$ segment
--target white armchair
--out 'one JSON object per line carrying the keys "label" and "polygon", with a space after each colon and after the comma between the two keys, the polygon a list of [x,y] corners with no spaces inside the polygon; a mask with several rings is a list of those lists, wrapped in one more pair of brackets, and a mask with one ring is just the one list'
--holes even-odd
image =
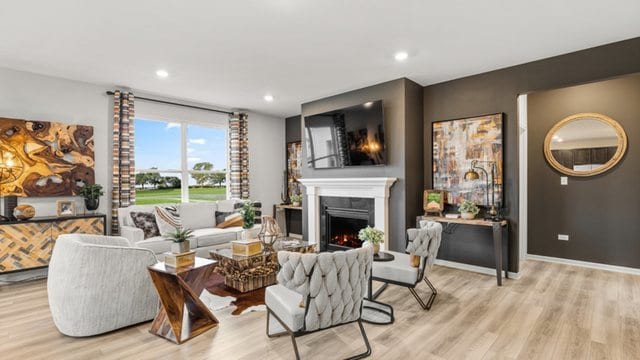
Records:
{"label": "white armchair", "polygon": [[158,298],[148,274],[147,267],[157,262],[155,255],[150,250],[132,247],[127,239],[119,237],[79,234],[59,235],[55,245],[50,263],[47,283],[49,304],[54,323],[60,332],[66,335],[75,337],[90,336],[103,333],[153,319],[158,308]]}
{"label": "white armchair", "polygon": [[[427,278],[428,271],[435,261],[441,242],[442,224],[430,221],[420,223],[421,229],[407,229],[407,244],[406,253],[386,251],[394,256],[394,260],[389,262],[374,262],[372,272],[372,279],[385,284],[372,296],[375,300],[386,288],[388,284],[394,284],[400,286],[407,287],[424,311],[430,309],[437,294],[437,291],[431,282]],[[415,289],[423,279],[432,292],[426,303],[418,294]],[[410,255],[418,256],[420,259],[418,267],[411,266]]]}
{"label": "white armchair", "polygon": [[267,309],[267,336],[272,337],[289,334],[292,340],[296,359],[300,359],[295,337],[342,325],[357,322],[366,347],[366,351],[350,359],[358,359],[371,355],[371,348],[361,321],[362,307],[363,300],[367,293],[373,255],[371,246],[344,252],[304,254],[282,251],[277,254],[281,268],[277,276],[278,284],[267,288],[265,294],[265,302]]}

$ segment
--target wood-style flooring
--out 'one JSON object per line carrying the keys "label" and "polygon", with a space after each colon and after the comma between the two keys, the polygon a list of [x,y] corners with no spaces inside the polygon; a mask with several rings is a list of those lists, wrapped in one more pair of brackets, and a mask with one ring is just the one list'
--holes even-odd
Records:
{"label": "wood-style flooring", "polygon": [[[380,299],[394,306],[397,322],[387,326],[364,325],[374,350],[371,359],[640,359],[640,276],[534,261],[523,262],[522,277],[518,280],[506,280],[503,287],[497,288],[494,277],[443,267],[435,266],[429,278],[440,291],[431,311],[422,311],[406,289],[390,286]],[[45,279],[0,287],[0,357],[6,359],[293,359],[293,353],[289,337],[270,339],[265,336],[265,312],[256,312],[233,317],[227,309],[214,313],[220,321],[219,327],[181,345],[176,345],[149,333],[150,322],[92,338],[72,338],[61,335],[54,326],[48,308]],[[298,338],[303,359],[337,359],[361,352],[364,348],[355,324]],[[428,292],[423,283],[419,288],[422,293]]]}

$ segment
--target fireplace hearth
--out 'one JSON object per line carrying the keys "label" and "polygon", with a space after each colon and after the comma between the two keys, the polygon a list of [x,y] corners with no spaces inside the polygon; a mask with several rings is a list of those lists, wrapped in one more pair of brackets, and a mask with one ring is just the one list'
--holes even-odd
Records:
{"label": "fireplace hearth", "polygon": [[358,232],[363,228],[370,226],[374,226],[374,206],[373,199],[341,197],[321,197],[321,232],[320,251],[327,251],[347,250],[353,248],[357,248],[361,247],[361,242],[358,238]]}

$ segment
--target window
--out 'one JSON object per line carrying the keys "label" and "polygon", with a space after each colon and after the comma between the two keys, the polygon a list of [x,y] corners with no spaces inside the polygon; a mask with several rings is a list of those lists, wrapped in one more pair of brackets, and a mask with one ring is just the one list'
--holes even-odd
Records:
{"label": "window", "polygon": [[222,127],[199,125],[182,122],[171,122],[136,118],[135,125],[136,197],[136,204],[151,204],[208,201],[213,201],[227,198],[227,129]]}

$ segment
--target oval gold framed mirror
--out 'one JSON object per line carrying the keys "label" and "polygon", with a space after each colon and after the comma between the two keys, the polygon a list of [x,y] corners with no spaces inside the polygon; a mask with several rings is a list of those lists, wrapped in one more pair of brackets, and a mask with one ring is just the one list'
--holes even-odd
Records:
{"label": "oval gold framed mirror", "polygon": [[603,173],[615,166],[623,157],[627,147],[627,137],[621,125],[610,117],[596,113],[578,113],[563,119],[553,126],[547,134],[544,144],[544,152],[547,162],[556,170],[566,175],[583,177],[592,176]]}

